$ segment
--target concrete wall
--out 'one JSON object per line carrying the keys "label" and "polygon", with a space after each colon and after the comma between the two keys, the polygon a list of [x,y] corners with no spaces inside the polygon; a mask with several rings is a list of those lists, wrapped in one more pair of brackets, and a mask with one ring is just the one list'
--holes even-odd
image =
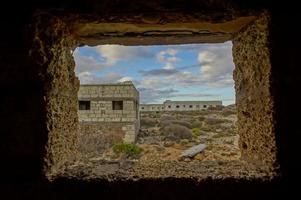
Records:
{"label": "concrete wall", "polygon": [[[138,108],[139,100],[139,94],[134,85],[130,82],[126,82],[122,83],[112,84],[90,85],[81,85],[78,93],[78,97],[79,101],[86,101],[90,105],[88,110],[78,110],[78,114],[80,125],[86,122],[97,122],[101,125],[107,126],[111,123],[115,123],[115,127],[120,127],[120,131],[125,132],[125,135],[123,139],[124,142],[132,143],[135,142],[137,134],[139,130],[139,106]],[[113,105],[115,101],[122,102],[122,109],[114,110]],[[85,123],[84,126],[88,126],[90,124]],[[83,136],[84,138],[84,133],[81,133]],[[128,124],[124,124],[125,121]]]}
{"label": "concrete wall", "polygon": [[207,109],[210,107],[222,106],[222,101],[172,101],[168,100],[161,104],[141,104],[140,107],[140,111],[195,111]]}

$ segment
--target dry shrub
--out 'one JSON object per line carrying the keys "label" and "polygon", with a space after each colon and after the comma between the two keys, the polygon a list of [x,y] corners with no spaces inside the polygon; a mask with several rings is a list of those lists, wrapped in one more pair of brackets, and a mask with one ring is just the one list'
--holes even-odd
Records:
{"label": "dry shrub", "polygon": [[177,120],[171,120],[171,122],[170,120],[171,124],[175,124],[187,127],[187,128],[191,128],[191,123],[187,122],[189,121]]}
{"label": "dry shrub", "polygon": [[200,121],[204,121],[206,118],[203,116],[199,116],[198,119]]}
{"label": "dry shrub", "polygon": [[174,116],[166,114],[164,114],[160,117],[160,121],[165,121],[176,120],[176,118]]}
{"label": "dry shrub", "polygon": [[146,118],[141,118],[140,121],[140,126],[143,127],[147,127],[145,128],[152,127],[156,126],[157,122],[157,120],[149,117],[144,117]]}
{"label": "dry shrub", "polygon": [[211,118],[207,118],[206,120],[205,118],[205,123],[209,125],[216,125],[222,123],[224,123],[230,121],[225,119]]}
{"label": "dry shrub", "polygon": [[198,128],[202,127],[202,122],[201,122],[197,120],[195,121],[191,124],[191,128]]}
{"label": "dry shrub", "polygon": [[169,120],[162,120],[164,121],[160,121],[160,127],[163,128],[167,126],[171,125],[171,121]]}
{"label": "dry shrub", "polygon": [[182,139],[191,139],[193,135],[192,134],[191,130],[184,126],[179,125],[175,124],[171,124],[173,125],[164,126],[166,127],[162,128],[162,132],[164,136],[169,139],[178,141]]}
{"label": "dry shrub", "polygon": [[79,151],[84,154],[98,154],[103,153],[104,150],[110,148],[114,142],[121,140],[119,138],[115,138],[114,135],[104,135],[94,134],[90,134],[88,135],[81,135],[79,139]]}
{"label": "dry shrub", "polygon": [[210,106],[209,105],[208,110],[219,110],[219,111],[223,109],[225,107],[221,105],[217,105],[216,107]]}
{"label": "dry shrub", "polygon": [[188,121],[176,120],[164,120],[160,122],[160,127],[163,128],[170,125],[179,125],[184,126],[188,128],[191,128],[191,123],[187,122]]}
{"label": "dry shrub", "polygon": [[221,114],[225,117],[229,116],[230,115],[237,114],[236,110],[232,110],[226,109],[228,110],[223,110]]}

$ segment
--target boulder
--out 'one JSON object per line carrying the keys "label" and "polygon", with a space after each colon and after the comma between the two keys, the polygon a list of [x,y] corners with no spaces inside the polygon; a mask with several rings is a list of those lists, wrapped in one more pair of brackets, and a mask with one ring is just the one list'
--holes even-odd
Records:
{"label": "boulder", "polygon": [[181,157],[187,157],[191,158],[195,156],[197,154],[203,151],[206,147],[206,145],[204,144],[200,144],[198,145],[197,145],[183,151],[181,155]]}

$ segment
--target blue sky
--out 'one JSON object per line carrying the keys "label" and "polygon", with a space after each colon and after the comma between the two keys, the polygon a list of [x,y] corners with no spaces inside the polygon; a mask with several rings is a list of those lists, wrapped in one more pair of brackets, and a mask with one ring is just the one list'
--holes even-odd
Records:
{"label": "blue sky", "polygon": [[235,102],[234,82],[232,77],[234,66],[232,56],[232,42],[228,42],[217,44],[202,44],[168,45],[138,46],[102,45],[93,47],[85,46],[77,48],[73,54],[75,58],[76,66],[76,74],[79,78],[81,84],[115,83],[129,80],[133,81],[136,87],[140,92],[140,99],[141,103],[161,103],[167,99],[172,100],[222,100],[224,105],[228,105]]}

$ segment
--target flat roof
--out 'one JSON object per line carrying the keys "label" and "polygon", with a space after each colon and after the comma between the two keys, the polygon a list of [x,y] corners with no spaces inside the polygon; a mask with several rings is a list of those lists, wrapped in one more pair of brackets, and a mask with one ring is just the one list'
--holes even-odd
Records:
{"label": "flat roof", "polygon": [[91,87],[96,86],[94,87],[101,86],[133,86],[133,87],[139,95],[139,92],[135,86],[132,81],[124,81],[126,82],[111,83],[95,84],[80,84],[80,87],[89,87],[93,86]]}

